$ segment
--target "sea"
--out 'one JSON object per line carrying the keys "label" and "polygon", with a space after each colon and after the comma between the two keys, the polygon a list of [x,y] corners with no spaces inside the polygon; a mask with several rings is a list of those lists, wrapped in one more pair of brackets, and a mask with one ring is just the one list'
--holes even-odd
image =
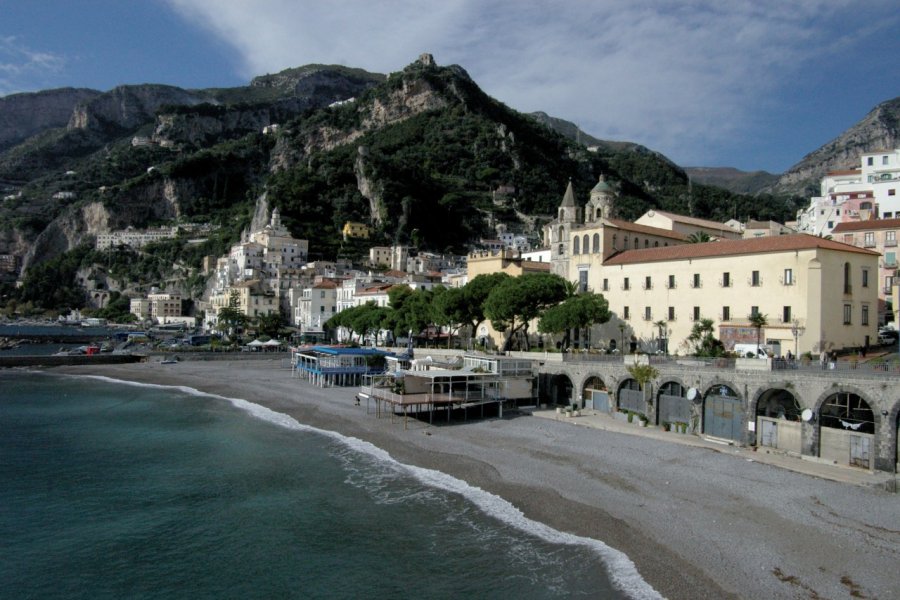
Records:
{"label": "sea", "polygon": [[382,450],[360,440],[317,429],[253,403],[205,394],[186,388],[140,385],[106,379],[8,370],[0,374],[0,597],[13,599],[196,598],[659,598],[626,556],[596,540],[572,536],[526,518],[508,502],[447,475],[398,463]]}

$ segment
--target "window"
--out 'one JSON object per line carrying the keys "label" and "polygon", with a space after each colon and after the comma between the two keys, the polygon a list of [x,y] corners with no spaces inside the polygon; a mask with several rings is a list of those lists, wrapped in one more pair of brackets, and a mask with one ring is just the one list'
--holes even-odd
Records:
{"label": "window", "polygon": [[670,275],[668,276],[667,287],[669,289],[673,289],[676,287],[675,284],[675,277],[674,275]]}
{"label": "window", "polygon": [[675,320],[675,307],[669,305],[668,310],[667,318],[670,322]]}
{"label": "window", "polygon": [[869,271],[867,268],[863,268],[862,270],[861,285],[863,288],[867,288],[869,285]]}
{"label": "window", "polygon": [[791,313],[791,307],[789,306],[784,306],[783,308],[782,321],[784,323],[790,323],[792,314]]}
{"label": "window", "polygon": [[862,305],[861,310],[861,325],[865,326],[869,326],[869,305]]}
{"label": "window", "polygon": [[723,306],[722,311],[722,320],[725,321],[730,321],[730,306]]}
{"label": "window", "polygon": [[886,165],[885,166],[889,164],[889,158],[887,155],[883,155],[882,158],[882,165]]}
{"label": "window", "polygon": [[630,314],[629,307],[625,306],[623,310],[623,319],[626,320],[630,319]]}
{"label": "window", "polygon": [[794,281],[791,267],[784,270],[783,283],[785,286],[793,285]]}
{"label": "window", "polygon": [[582,250],[583,254],[588,254],[589,252],[589,236],[585,233],[582,239]]}
{"label": "window", "polygon": [[580,238],[576,235],[573,240],[573,255],[577,255],[580,254]]}
{"label": "window", "polygon": [[693,307],[692,316],[692,320],[695,321],[699,321],[700,319],[700,308],[699,306],[695,306]]}
{"label": "window", "polygon": [[851,283],[850,266],[850,262],[845,262],[843,272],[844,286],[844,294],[850,294],[852,291]]}
{"label": "window", "polygon": [[874,157],[870,157],[872,156],[868,157],[867,158],[867,166],[873,166],[874,164]]}
{"label": "window", "polygon": [[560,243],[558,247],[558,255],[563,256],[564,254],[564,244]]}
{"label": "window", "polygon": [[325,298],[326,294],[326,293],[324,290],[320,292],[320,298]]}
{"label": "window", "polygon": [[756,317],[758,314],[759,316],[759,307],[757,306],[751,306],[751,317]]}
{"label": "window", "polygon": [[884,257],[884,262],[885,266],[891,267],[896,266],[896,251],[890,252],[885,252]]}
{"label": "window", "polygon": [[608,278],[604,278],[602,282],[602,290],[605,291],[609,291]]}
{"label": "window", "polygon": [[890,189],[888,189],[888,196],[895,196],[896,194],[896,189],[892,188]]}
{"label": "window", "polygon": [[644,288],[646,290],[651,290],[652,288],[652,280],[651,276],[647,276],[645,277]]}
{"label": "window", "polygon": [[579,292],[586,292],[588,289],[588,270],[579,270]]}
{"label": "window", "polygon": [[722,287],[731,287],[731,285],[730,272],[724,272],[723,275],[721,282]]}
{"label": "window", "polygon": [[595,233],[593,236],[593,253],[599,253],[600,251],[600,238],[599,234]]}
{"label": "window", "polygon": [[324,305],[320,305],[320,313],[324,313],[325,309]]}
{"label": "window", "polygon": [[629,290],[630,288],[630,282],[628,277],[625,277],[623,282],[623,286],[622,289],[625,290]]}
{"label": "window", "polygon": [[650,305],[645,307],[644,316],[644,320],[649,321],[653,320],[652,319],[652,313]]}
{"label": "window", "polygon": [[756,287],[761,286],[761,279],[759,270],[754,270],[751,274],[751,286]]}
{"label": "window", "polygon": [[843,304],[843,324],[847,325],[851,325],[852,306],[849,304]]}
{"label": "window", "polygon": [[893,285],[893,276],[886,276],[885,279],[885,287],[884,289],[885,293],[891,293]]}
{"label": "window", "polygon": [[885,231],[885,246],[889,246],[894,247],[897,245],[896,235],[896,231]]}
{"label": "window", "polygon": [[864,232],[864,247],[875,247],[875,236],[874,232]]}
{"label": "window", "polygon": [[700,274],[698,273],[694,273],[692,277],[692,280],[691,287],[696,288],[700,288],[701,286]]}

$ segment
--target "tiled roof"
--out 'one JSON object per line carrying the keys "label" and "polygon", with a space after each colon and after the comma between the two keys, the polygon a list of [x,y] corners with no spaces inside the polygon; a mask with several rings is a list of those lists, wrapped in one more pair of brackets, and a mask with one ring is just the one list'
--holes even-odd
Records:
{"label": "tiled roof", "polygon": [[819,237],[805,234],[793,234],[781,236],[774,236],[736,240],[726,240],[694,244],[688,244],[658,248],[625,251],[604,261],[604,266],[702,258],[706,258],[804,250],[818,248],[879,256],[877,252]]}
{"label": "tiled roof", "polygon": [[703,227],[708,229],[721,230],[727,231],[733,233],[739,233],[738,231],[720,222],[671,213],[666,211],[654,210],[655,213],[669,218],[676,222]]}
{"label": "tiled roof", "polygon": [[632,232],[671,238],[682,241],[686,241],[687,237],[682,234],[666,229],[633,223],[616,219],[605,219],[609,224],[619,229]]}
{"label": "tiled roof", "polygon": [[875,219],[862,221],[842,222],[836,225],[831,232],[838,233],[854,231],[861,231],[893,229],[900,229],[900,219]]}
{"label": "tiled roof", "polygon": [[856,175],[861,174],[861,169],[857,168],[855,169],[837,170],[828,172],[827,174],[828,176],[835,175]]}

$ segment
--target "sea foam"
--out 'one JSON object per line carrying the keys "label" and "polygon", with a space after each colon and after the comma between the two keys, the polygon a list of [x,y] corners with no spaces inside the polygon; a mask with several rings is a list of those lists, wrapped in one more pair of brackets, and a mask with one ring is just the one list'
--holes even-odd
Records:
{"label": "sea foam", "polygon": [[522,512],[507,500],[445,473],[399,462],[386,451],[369,442],[333,431],[319,428],[301,423],[289,415],[272,410],[262,405],[238,398],[233,398],[201,391],[190,387],[136,382],[95,375],[71,375],[119,384],[181,392],[187,395],[221,399],[254,417],[287,429],[313,433],[327,437],[353,450],[371,457],[403,473],[407,473],[426,486],[461,495],[487,514],[523,532],[537,537],[549,543],[582,546],[588,548],[600,557],[607,569],[612,585],[635,600],[655,600],[664,597],[642,578],[633,562],[627,555],[598,540],[560,531],[545,524],[526,517]]}

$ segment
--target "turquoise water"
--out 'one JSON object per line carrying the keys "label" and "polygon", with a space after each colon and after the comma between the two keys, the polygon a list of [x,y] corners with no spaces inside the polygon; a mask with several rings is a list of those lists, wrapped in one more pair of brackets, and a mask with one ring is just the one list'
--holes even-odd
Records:
{"label": "turquoise water", "polygon": [[525,519],[503,501],[439,473],[405,467],[366,443],[306,427],[290,418],[254,405],[179,390],[130,385],[93,379],[4,371],[0,376],[0,533],[4,545],[0,562],[0,596],[7,598],[475,598],[628,598],[611,586],[603,561],[610,565],[618,586],[634,597],[654,597],[622,556],[588,540],[573,539]]}

